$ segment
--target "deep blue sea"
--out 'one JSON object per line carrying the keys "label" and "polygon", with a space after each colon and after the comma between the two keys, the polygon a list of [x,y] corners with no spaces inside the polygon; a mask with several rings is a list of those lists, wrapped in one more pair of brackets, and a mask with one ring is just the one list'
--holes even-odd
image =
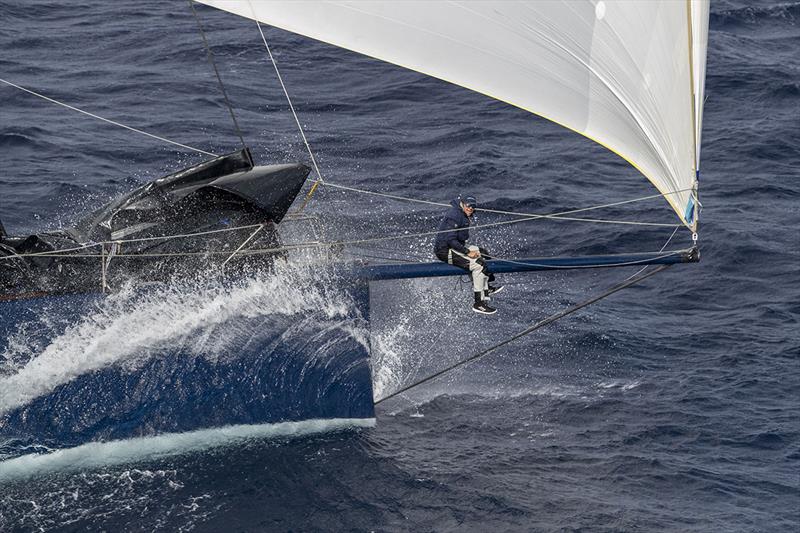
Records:
{"label": "deep blue sea", "polygon": [[[242,381],[224,390],[180,379],[199,360],[236,359],[277,338],[295,351],[323,349],[322,333],[371,339],[374,396],[384,395],[486,347],[633,274],[629,269],[532,273],[505,277],[506,291],[494,300],[501,311],[489,318],[469,312],[470,286],[455,278],[386,282],[373,291],[370,328],[342,324],[336,286],[313,290],[314,272],[301,268],[282,278],[258,276],[231,287],[168,288],[145,295],[121,292],[87,303],[1,304],[0,398],[37,398],[54,423],[93,412],[98,394],[193,400],[182,407],[208,427],[202,432],[152,435],[73,448],[70,434],[54,431],[15,438],[8,418],[0,423],[0,531],[798,531],[800,522],[800,2],[714,0],[711,13],[702,155],[700,264],[677,266],[499,350],[474,364],[378,406],[374,424],[322,423],[268,426],[240,436],[217,414],[216,403],[248,398],[248,366],[242,363]],[[269,27],[265,32],[326,181],[442,203],[465,191],[494,209],[548,213],[641,197],[656,192],[646,179],[609,151],[538,117],[455,86]],[[214,153],[234,151],[239,145],[187,2],[32,1],[0,3],[0,77],[101,116]],[[0,83],[0,218],[12,235],[58,228],[136,185],[203,160],[203,156],[97,121]],[[309,160],[254,23],[202,6],[197,7],[244,135],[259,164]],[[441,208],[322,187],[308,206],[326,240],[397,235],[397,240],[338,250],[333,258],[431,260],[431,238],[400,238],[403,234],[436,230]],[[668,240],[671,228],[539,220],[480,231],[476,238],[504,258],[656,251]],[[63,398],[54,391],[83,374],[111,369],[129,376],[160,363],[170,365],[170,378],[137,390],[133,379]],[[598,218],[674,223],[675,215],[659,198],[594,212]],[[690,246],[690,234],[680,229],[669,248]],[[104,423],[111,436],[122,422],[110,416]],[[503,220],[501,215],[481,214],[480,223]],[[164,407],[153,399],[150,415]]]}

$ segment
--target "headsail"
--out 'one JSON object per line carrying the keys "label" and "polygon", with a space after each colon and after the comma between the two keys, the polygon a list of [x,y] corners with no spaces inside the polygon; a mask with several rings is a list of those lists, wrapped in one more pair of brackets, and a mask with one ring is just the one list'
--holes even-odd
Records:
{"label": "headsail", "polygon": [[708,0],[605,0],[536,0],[515,2],[357,1],[302,1],[198,0],[203,3],[246,17],[452,82],[529,111],[589,137],[627,160],[657,187],[687,227],[696,230],[696,202],[692,198],[698,166],[708,20]]}
{"label": "headsail", "polygon": [[691,2],[692,46],[692,56],[695,124],[696,138],[696,157],[697,169],[699,170],[700,151],[706,68],[706,55],[708,40],[709,16],[709,0]]}

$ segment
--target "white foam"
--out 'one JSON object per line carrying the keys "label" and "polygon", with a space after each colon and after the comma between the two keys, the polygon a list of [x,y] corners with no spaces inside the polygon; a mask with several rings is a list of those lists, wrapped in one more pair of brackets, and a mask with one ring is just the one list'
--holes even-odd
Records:
{"label": "white foam", "polygon": [[43,454],[32,454],[0,462],[0,483],[23,479],[50,472],[78,471],[113,465],[122,464],[205,450],[210,448],[236,445],[248,440],[281,437],[292,437],[316,434],[351,428],[363,428],[374,427],[376,422],[374,418],[360,419],[323,419],[255,425],[238,425],[180,433],[105,442],[96,442]]}
{"label": "white foam", "polygon": [[634,389],[642,385],[640,380],[627,381],[621,380],[613,380],[611,381],[605,381],[598,383],[598,387],[602,389],[620,389],[626,391]]}
{"label": "white foam", "polygon": [[465,307],[454,303],[453,284],[439,280],[418,279],[373,284],[371,300],[371,314],[373,386],[375,398],[380,398],[402,387],[417,377],[423,376],[439,369],[459,356],[460,349],[453,341],[453,337],[465,339],[464,329],[469,333],[469,316],[464,316]]}
{"label": "white foam", "polygon": [[[188,290],[165,288],[160,292],[141,295],[128,290],[111,295],[100,301],[74,324],[57,336],[36,357],[8,352],[28,350],[26,346],[12,345],[3,355],[5,360],[15,360],[24,356],[28,363],[14,373],[0,378],[0,415],[26,404],[83,374],[113,365],[124,365],[132,367],[167,350],[183,347],[188,352],[212,356],[224,352],[226,345],[246,333],[237,329],[237,318],[250,318],[273,315],[310,315],[322,311],[327,319],[347,317],[348,305],[340,295],[330,294],[331,289],[314,282],[317,273],[295,265],[281,267],[274,275],[249,279],[233,287],[210,286]],[[346,321],[338,320],[345,333],[355,333]],[[362,334],[355,339],[363,343]]]}
{"label": "white foam", "polygon": [[400,317],[392,327],[373,334],[372,343],[373,354],[372,358],[373,374],[373,391],[375,398],[381,398],[385,391],[391,391],[400,387],[405,379],[411,372],[409,366],[410,358],[403,356],[413,334],[413,329],[409,325],[408,317]]}

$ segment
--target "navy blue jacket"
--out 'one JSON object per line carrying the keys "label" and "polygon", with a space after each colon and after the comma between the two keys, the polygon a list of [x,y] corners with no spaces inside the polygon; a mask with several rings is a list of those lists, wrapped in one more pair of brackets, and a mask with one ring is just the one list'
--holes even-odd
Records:
{"label": "navy blue jacket", "polygon": [[434,247],[434,251],[437,256],[446,256],[449,248],[464,254],[468,253],[465,243],[469,237],[469,232],[470,220],[460,207],[460,199],[451,200],[451,206],[448,210],[439,226],[439,230],[454,230],[435,234],[436,238]]}

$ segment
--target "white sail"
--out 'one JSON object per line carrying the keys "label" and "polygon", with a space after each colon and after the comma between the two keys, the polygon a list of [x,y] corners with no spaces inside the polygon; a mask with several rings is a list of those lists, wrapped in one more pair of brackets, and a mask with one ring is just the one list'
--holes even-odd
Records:
{"label": "white sail", "polygon": [[705,83],[706,65],[706,55],[708,39],[709,9],[709,0],[704,1],[695,1],[691,2],[692,12],[692,53],[695,112],[696,150],[696,164],[699,171],[700,152]]}
{"label": "white sail", "polygon": [[655,185],[688,228],[696,229],[693,193],[699,149],[708,18],[708,0],[539,0],[508,2],[486,1],[300,1],[200,0],[206,4],[289,31],[374,57],[463,86],[529,111],[585,135],[623,157]]}

